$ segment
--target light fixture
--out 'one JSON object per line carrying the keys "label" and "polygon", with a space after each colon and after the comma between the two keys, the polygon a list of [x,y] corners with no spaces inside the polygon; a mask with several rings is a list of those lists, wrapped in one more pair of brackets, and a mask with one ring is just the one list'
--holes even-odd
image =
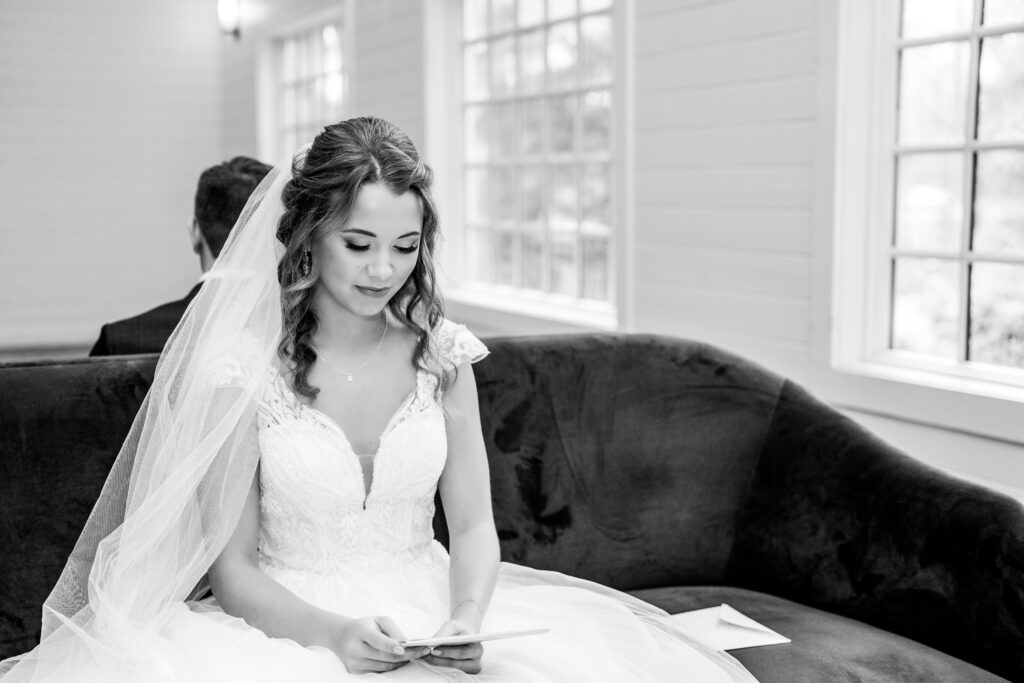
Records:
{"label": "light fixture", "polygon": [[220,29],[223,33],[232,35],[236,40],[240,40],[240,23],[239,0],[218,0],[217,5],[217,12]]}

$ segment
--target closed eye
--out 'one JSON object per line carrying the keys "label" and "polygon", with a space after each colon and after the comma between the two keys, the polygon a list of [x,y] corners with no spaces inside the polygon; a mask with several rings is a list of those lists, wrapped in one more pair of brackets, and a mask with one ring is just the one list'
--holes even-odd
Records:
{"label": "closed eye", "polygon": [[370,245],[362,245],[350,242],[346,242],[346,248],[352,251],[357,252],[364,252],[370,249]]}
{"label": "closed eye", "polygon": [[404,254],[410,254],[414,252],[418,249],[419,244],[415,244],[410,246],[395,246],[396,250]]}

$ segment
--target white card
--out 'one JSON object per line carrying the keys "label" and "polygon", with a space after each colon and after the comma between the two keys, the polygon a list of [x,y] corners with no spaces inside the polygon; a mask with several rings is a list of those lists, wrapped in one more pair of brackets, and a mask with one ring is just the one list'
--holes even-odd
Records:
{"label": "white card", "polygon": [[548,632],[551,628],[540,628],[538,629],[458,635],[412,639],[405,640],[400,643],[403,647],[457,645],[541,634]]}
{"label": "white card", "polygon": [[792,642],[792,641],[725,604],[720,606],[671,615],[666,618],[667,623],[712,649],[719,650],[728,650]]}

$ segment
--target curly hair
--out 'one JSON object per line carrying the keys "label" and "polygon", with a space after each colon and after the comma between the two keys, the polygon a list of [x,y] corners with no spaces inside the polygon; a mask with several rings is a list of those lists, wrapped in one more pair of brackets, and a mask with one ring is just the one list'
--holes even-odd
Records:
{"label": "curly hair", "polygon": [[426,370],[437,378],[437,394],[442,396],[452,379],[437,360],[433,333],[444,313],[437,289],[433,256],[439,232],[437,209],[431,194],[432,170],[422,162],[410,138],[395,125],[380,118],[359,117],[328,126],[317,136],[304,156],[297,156],[292,165],[293,177],[282,191],[283,214],[278,225],[277,238],[286,247],[277,269],[281,289],[282,337],[277,353],[291,370],[293,389],[313,400],[320,390],[308,383],[308,376],[317,357],[311,341],[319,322],[312,306],[313,294],[320,275],[319,264],[309,258],[310,247],[351,214],[359,188],[366,184],[381,183],[397,195],[410,191],[418,196],[423,218],[417,262],[405,284],[387,304],[394,318],[417,333],[418,339],[411,361],[414,368]]}

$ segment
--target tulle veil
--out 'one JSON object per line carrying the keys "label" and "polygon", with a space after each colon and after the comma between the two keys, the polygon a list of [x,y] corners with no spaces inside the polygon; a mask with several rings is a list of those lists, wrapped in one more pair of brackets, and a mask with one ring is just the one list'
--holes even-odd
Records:
{"label": "tulle veil", "polygon": [[302,164],[305,148],[278,163],[251,195],[207,279],[168,341],[156,367],[155,377],[60,579],[44,605],[41,643],[32,651],[0,663],[0,677],[4,682],[71,679],[81,665],[121,662],[135,650],[146,651],[149,662],[160,647],[132,648],[136,641],[159,642],[160,631],[177,607],[203,586],[206,571],[223,548],[236,525],[258,462],[254,398],[261,378],[255,372],[243,386],[223,387],[209,381],[212,365],[235,355],[229,352],[244,334],[246,354],[259,368],[274,362],[281,329],[280,294],[276,268],[283,249],[275,235],[282,209],[281,191],[292,176],[292,163]]}

